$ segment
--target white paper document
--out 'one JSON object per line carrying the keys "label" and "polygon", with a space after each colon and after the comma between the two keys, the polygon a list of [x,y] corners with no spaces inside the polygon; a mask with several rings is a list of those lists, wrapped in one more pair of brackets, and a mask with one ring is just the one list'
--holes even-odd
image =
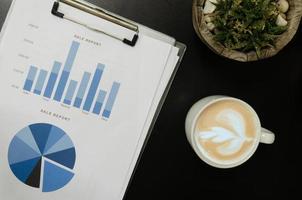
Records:
{"label": "white paper document", "polygon": [[[0,112],[0,199],[9,200],[29,199],[34,200],[122,200],[147,135],[158,105],[178,61],[178,49],[172,45],[143,34],[139,34],[139,39],[135,47],[131,47],[103,34],[98,33],[79,25],[52,15],[51,9],[55,0],[14,0],[9,16],[1,33],[0,44],[0,89],[1,93]],[[97,27],[109,26],[103,20],[71,7],[63,6],[64,11]]]}

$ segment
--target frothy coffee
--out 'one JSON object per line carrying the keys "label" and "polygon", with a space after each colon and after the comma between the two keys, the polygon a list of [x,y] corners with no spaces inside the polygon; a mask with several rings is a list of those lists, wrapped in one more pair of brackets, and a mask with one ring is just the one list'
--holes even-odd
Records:
{"label": "frothy coffee", "polygon": [[202,112],[197,121],[195,131],[197,143],[199,148],[209,159],[222,164],[228,164],[236,162],[240,160],[248,154],[254,146],[256,141],[257,129],[257,123],[253,113],[249,107],[240,101],[232,100],[221,100],[210,105]]}

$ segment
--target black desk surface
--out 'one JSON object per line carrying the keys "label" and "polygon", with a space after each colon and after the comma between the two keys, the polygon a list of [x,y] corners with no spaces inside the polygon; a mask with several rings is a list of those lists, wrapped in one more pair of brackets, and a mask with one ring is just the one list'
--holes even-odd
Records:
{"label": "black desk surface", "polygon": [[[244,64],[228,60],[220,57],[211,52],[198,38],[193,29],[191,17],[191,1],[187,0],[90,0],[91,2],[172,36],[178,40],[187,44],[188,50],[176,77],[150,139],[125,199],[134,200],[149,200],[173,199],[177,200],[202,199],[206,196],[211,195],[215,197],[226,195],[227,199],[240,197],[244,194],[250,197],[282,197],[295,195],[302,196],[298,192],[302,168],[299,154],[302,142],[301,138],[302,68],[302,29],[300,28],[296,36],[288,46],[279,54],[273,58],[262,61]],[[223,94],[243,99],[253,106],[260,116],[263,126],[275,132],[277,141],[272,145],[260,145],[257,151],[251,159],[241,166],[233,169],[223,170],[216,169],[206,165],[196,156],[186,140],[184,129],[184,122],[187,112],[193,103],[201,98],[216,94]],[[0,0],[0,25],[4,20],[11,0]]]}

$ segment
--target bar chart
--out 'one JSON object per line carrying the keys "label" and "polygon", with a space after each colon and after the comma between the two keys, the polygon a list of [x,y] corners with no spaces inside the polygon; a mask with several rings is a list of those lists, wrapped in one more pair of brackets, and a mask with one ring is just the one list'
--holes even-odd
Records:
{"label": "bar chart", "polygon": [[104,118],[110,118],[121,85],[118,81],[113,81],[110,91],[108,92],[100,88],[104,70],[106,67],[104,64],[98,63],[93,74],[85,71],[80,81],[70,79],[70,77],[74,63],[76,59],[78,51],[80,47],[80,43],[76,41],[73,41],[67,56],[65,63],[63,63],[55,60],[50,72],[44,69],[40,69],[36,66],[32,65],[29,68],[23,88],[24,91],[32,93],[64,104],[96,115],[100,115]]}

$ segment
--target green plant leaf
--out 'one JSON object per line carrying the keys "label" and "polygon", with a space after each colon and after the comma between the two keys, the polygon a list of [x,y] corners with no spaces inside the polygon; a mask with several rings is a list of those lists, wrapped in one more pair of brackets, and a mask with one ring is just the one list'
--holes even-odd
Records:
{"label": "green plant leaf", "polygon": [[276,38],[287,30],[287,26],[283,27],[277,26],[275,22],[278,14],[277,6],[275,0],[218,0],[216,4],[216,10],[213,15],[213,22],[216,28],[214,37],[216,41],[220,42],[227,48],[245,52],[252,51],[256,52],[257,56],[261,56],[261,50],[265,48],[272,47]]}

